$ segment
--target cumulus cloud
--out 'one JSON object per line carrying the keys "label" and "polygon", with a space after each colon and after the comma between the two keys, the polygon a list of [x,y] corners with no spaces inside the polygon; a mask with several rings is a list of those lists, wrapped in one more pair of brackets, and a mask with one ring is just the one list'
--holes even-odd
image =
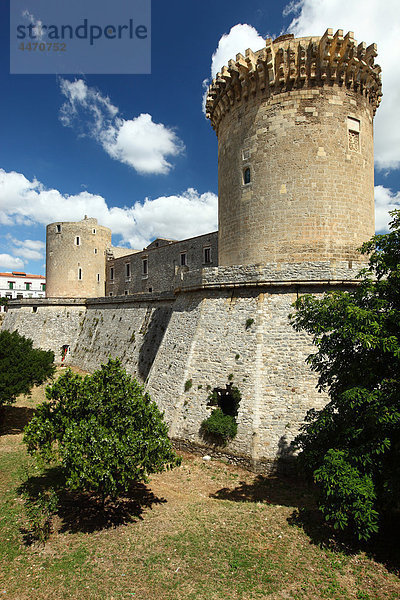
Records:
{"label": "cumulus cloud", "polygon": [[302,0],[295,2],[291,2],[286,8],[286,15],[293,14],[293,19],[287,30],[296,36],[315,35],[322,35],[327,27],[349,31],[353,31],[358,42],[365,41],[368,45],[374,42],[378,45],[378,56],[376,60],[382,67],[383,97],[375,118],[375,162],[377,167],[383,169],[392,169],[400,167],[400,87],[398,83],[398,60],[400,48],[400,24],[398,4],[397,0],[387,0],[383,3],[378,0]]}
{"label": "cumulus cloud", "polygon": [[[74,195],[66,195],[55,189],[48,189],[40,182],[35,179],[31,181],[20,173],[0,170],[0,222],[9,226],[16,225],[33,225],[38,223],[44,225],[56,221],[68,221],[81,220],[86,214],[97,218],[100,224],[110,227],[113,233],[122,237],[122,243],[138,249],[145,247],[154,237],[164,237],[176,239],[198,235],[216,230],[217,226],[217,196],[210,192],[201,194],[192,188],[179,195],[165,196],[154,199],[146,198],[143,203],[137,202],[131,207],[109,207],[103,197],[84,191]],[[23,252],[40,252],[40,247],[34,247],[34,240],[25,240],[20,246]]]}
{"label": "cumulus cloud", "polygon": [[6,254],[0,254],[0,268],[8,270],[21,271],[24,269],[24,262],[19,258],[10,255],[5,253]]}
{"label": "cumulus cloud", "polygon": [[184,144],[172,129],[161,123],[155,123],[150,115],[146,113],[139,115],[133,119],[127,120],[119,116],[119,108],[113,105],[110,99],[94,88],[88,87],[83,80],[72,81],[60,79],[60,89],[66,100],[61,107],[59,116],[61,123],[65,126],[75,128],[80,136],[88,136],[96,140],[111,157],[132,167],[140,174],[166,174],[171,170],[173,165],[167,159],[178,155],[184,151]]}
{"label": "cumulus cloud", "polygon": [[12,254],[16,256],[22,257],[28,260],[39,260],[44,258],[45,243],[39,240],[32,240],[28,239],[24,240],[20,240],[13,238],[9,233],[6,237],[9,243],[10,243],[14,246],[11,249]]}
{"label": "cumulus cloud", "polygon": [[393,192],[388,188],[380,185],[375,187],[375,216],[376,220],[375,227],[377,232],[379,233],[388,231],[391,218],[389,211],[400,208],[400,192]]}

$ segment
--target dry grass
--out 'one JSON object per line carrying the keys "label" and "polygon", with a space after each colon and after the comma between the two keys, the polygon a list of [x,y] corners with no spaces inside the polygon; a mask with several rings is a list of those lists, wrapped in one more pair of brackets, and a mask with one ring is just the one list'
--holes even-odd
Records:
{"label": "dry grass", "polygon": [[400,582],[396,575],[394,548],[380,548],[373,559],[371,552],[353,552],[347,547],[329,539],[329,534],[318,519],[310,490],[288,480],[266,479],[235,467],[185,454],[181,468],[152,477],[150,486],[138,486],[117,506],[109,506],[104,519],[99,517],[93,497],[64,496],[55,520],[55,530],[45,547],[24,544],[22,530],[27,526],[22,501],[15,490],[23,478],[19,470],[29,462],[22,444],[22,429],[37,402],[43,400],[43,388],[38,388],[29,399],[20,398],[15,406],[6,409],[0,441],[0,598],[20,600],[65,599],[100,600],[205,600],[302,599],[397,600],[400,596]]}

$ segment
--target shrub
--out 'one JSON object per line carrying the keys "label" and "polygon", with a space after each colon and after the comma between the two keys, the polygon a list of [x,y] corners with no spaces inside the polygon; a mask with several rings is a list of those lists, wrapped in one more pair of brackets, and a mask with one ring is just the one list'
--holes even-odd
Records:
{"label": "shrub", "polygon": [[337,529],[346,529],[357,534],[360,539],[369,539],[378,529],[381,518],[399,509],[400,479],[400,226],[400,211],[394,211],[389,234],[375,236],[361,248],[361,252],[369,255],[369,266],[359,274],[360,284],[351,292],[339,291],[327,294],[320,299],[310,296],[300,297],[295,304],[297,311],[292,320],[294,327],[312,335],[317,351],[306,360],[319,375],[318,388],[329,392],[330,401],[321,411],[310,411],[295,444],[301,451],[299,457],[301,466],[312,476],[320,491],[320,508],[327,521]]}
{"label": "shrub", "polygon": [[54,356],[53,352],[34,349],[32,340],[18,334],[18,331],[11,332],[4,330],[0,332],[0,405],[15,402],[17,396],[21,394],[28,394],[33,386],[41,384],[54,374],[55,369],[54,364]]}
{"label": "shrub", "polygon": [[37,408],[35,415],[25,430],[24,440],[27,445],[29,453],[47,462],[56,461],[61,463],[68,489],[96,492],[102,495],[103,502],[108,495],[115,499],[122,491],[126,491],[133,482],[148,481],[148,475],[180,464],[180,460],[173,451],[167,434],[168,429],[157,406],[143,390],[142,386],[122,369],[120,361],[110,359],[107,364],[84,378],[68,370],[51,386],[46,389],[47,401]]}
{"label": "shrub", "polygon": [[213,410],[210,416],[202,422],[201,427],[202,432],[205,437],[209,437],[219,445],[226,445],[227,442],[235,437],[237,433],[237,424],[233,416],[224,414],[220,408]]}

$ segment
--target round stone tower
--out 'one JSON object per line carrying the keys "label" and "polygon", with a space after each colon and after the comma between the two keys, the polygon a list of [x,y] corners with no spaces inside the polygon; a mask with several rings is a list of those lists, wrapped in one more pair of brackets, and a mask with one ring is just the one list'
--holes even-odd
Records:
{"label": "round stone tower", "polygon": [[105,295],[105,277],[106,249],[111,246],[111,229],[97,225],[97,219],[86,217],[80,222],[59,222],[48,225],[46,229],[46,296],[63,298],[84,297],[96,297]]}
{"label": "round stone tower", "polygon": [[207,99],[207,114],[218,136],[219,188],[219,264],[223,266],[278,263],[299,263],[319,261],[342,261],[361,260],[356,249],[374,234],[373,117],[381,97],[380,66],[374,64],[376,45],[357,44],[351,31],[344,36],[341,29],[335,33],[329,28],[322,37],[295,38],[291,35],[282,36],[274,41],[267,39],[265,48],[255,52],[247,49],[246,56],[239,54],[224,67],[211,84]]}

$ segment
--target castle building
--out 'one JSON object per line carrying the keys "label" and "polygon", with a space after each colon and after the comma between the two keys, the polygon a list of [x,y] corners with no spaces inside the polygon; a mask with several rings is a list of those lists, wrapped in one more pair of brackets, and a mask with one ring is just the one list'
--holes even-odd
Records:
{"label": "castle building", "polygon": [[47,227],[47,299],[14,301],[2,327],[33,337],[35,345],[56,351],[69,348],[68,362],[91,372],[111,356],[120,357],[125,368],[142,382],[166,416],[172,438],[182,446],[204,452],[206,442],[201,434],[201,423],[210,413],[210,392],[221,398],[234,385],[240,390],[237,437],[224,449],[206,448],[266,473],[291,456],[290,441],[296,436],[308,409],[323,407],[327,397],[316,390],[316,378],[304,360],[313,350],[309,336],[292,328],[288,316],[298,295],[308,293],[318,296],[334,289],[351,290],[358,284],[357,275],[364,262],[356,249],[374,233],[373,165],[373,118],[381,97],[380,66],[375,64],[376,44],[357,43],[352,32],[327,30],[322,37],[295,38],[291,35],[267,40],[264,48],[233,57],[210,84],[206,105],[207,115],[218,136],[219,202],[217,232],[181,241],[157,239],[142,251],[111,248],[111,232],[90,218],[76,223],[54,223]]}

